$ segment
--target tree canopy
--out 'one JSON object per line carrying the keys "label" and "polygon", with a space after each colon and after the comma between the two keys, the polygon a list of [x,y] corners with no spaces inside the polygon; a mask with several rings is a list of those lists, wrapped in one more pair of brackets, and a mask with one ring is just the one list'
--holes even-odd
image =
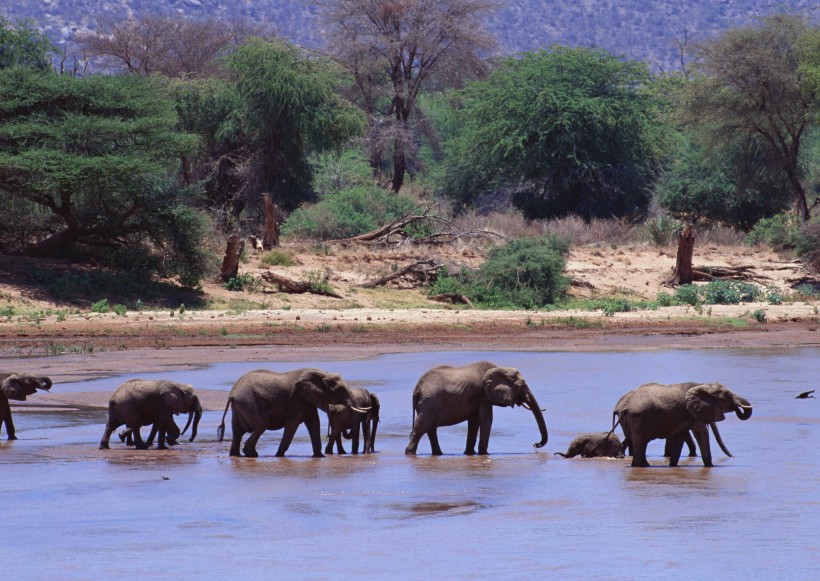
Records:
{"label": "tree canopy", "polygon": [[514,203],[530,217],[551,217],[574,214],[590,219],[594,217],[629,216],[645,212],[651,199],[652,185],[659,168],[667,132],[659,114],[664,102],[651,85],[651,78],[645,64],[624,60],[598,49],[556,47],[548,51],[541,51],[503,60],[486,80],[475,82],[454,96],[456,106],[451,124],[459,130],[448,143],[446,191],[464,203],[475,203],[479,198],[501,191],[511,193]]}
{"label": "tree canopy", "polygon": [[[171,187],[180,154],[194,150],[200,144],[196,136],[176,131],[177,120],[172,100],[163,97],[151,80],[133,76],[96,76],[81,78],[28,69],[0,70],[0,190],[13,211],[0,213],[5,233],[3,244],[20,247],[28,253],[51,255],[90,247],[103,254],[143,251],[145,255],[160,253],[192,282],[200,275],[204,260],[195,240],[203,221],[184,205],[185,192]],[[185,261],[169,259],[187,251]]]}
{"label": "tree canopy", "polygon": [[18,67],[33,68],[43,70],[51,68],[51,56],[56,52],[56,48],[43,33],[36,28],[33,22],[26,20],[14,22],[0,15],[0,69]]}

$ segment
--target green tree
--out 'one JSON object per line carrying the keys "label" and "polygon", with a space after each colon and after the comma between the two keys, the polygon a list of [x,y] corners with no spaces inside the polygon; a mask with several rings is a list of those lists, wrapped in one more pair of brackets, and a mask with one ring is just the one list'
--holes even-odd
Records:
{"label": "green tree", "polygon": [[23,20],[13,22],[0,15],[0,69],[19,67],[31,68],[44,70],[51,68],[51,56],[56,52],[56,48],[43,33],[38,30],[31,21]]}
{"label": "green tree", "polygon": [[555,47],[548,51],[541,51],[505,59],[487,79],[472,84],[454,96],[457,105],[451,125],[461,129],[447,145],[448,156],[445,188],[448,194],[466,203],[475,203],[480,197],[500,192],[510,193],[514,202],[529,217],[548,217],[576,214],[586,218],[635,215],[648,208],[653,182],[657,175],[667,134],[660,113],[666,102],[652,86],[652,81],[645,64],[621,59],[600,49]]}
{"label": "green tree", "polygon": [[[194,282],[206,264],[200,239],[204,232],[203,217],[186,207],[190,192],[173,186],[180,155],[199,146],[197,136],[176,132],[177,118],[172,100],[163,97],[152,80],[131,76],[97,76],[79,78],[20,68],[0,71],[0,192],[17,213],[0,215],[3,228],[15,238],[4,242],[28,253],[46,255],[79,251],[132,257],[127,261],[134,264],[136,254],[142,254],[147,266],[170,265],[168,274],[183,274],[188,282]],[[18,229],[18,220],[28,225]]]}
{"label": "green tree", "polygon": [[751,138],[741,143],[731,142],[710,145],[701,138],[691,132],[681,137],[686,141],[681,150],[662,175],[657,187],[658,200],[661,206],[678,218],[693,222],[705,219],[736,227],[748,232],[760,219],[770,217],[787,209],[792,198],[792,192],[784,180],[776,159],[772,159],[771,150],[761,143],[759,138]]}
{"label": "green tree", "polygon": [[816,54],[818,29],[801,16],[781,14],[763,19],[759,25],[729,30],[718,38],[700,44],[697,48],[696,75],[688,87],[683,110],[685,123],[708,133],[713,143],[742,140],[753,133],[777,161],[803,219],[808,220],[810,216],[805,179],[804,149],[807,134],[815,122],[819,98],[817,78],[806,72],[818,58]]}

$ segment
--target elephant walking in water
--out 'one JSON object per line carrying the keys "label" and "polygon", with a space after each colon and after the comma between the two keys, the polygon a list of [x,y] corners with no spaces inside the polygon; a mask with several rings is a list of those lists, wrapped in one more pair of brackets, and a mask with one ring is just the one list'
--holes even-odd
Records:
{"label": "elephant walking in water", "polygon": [[603,432],[598,433],[583,434],[573,439],[569,445],[566,453],[556,452],[554,454],[567,458],[572,458],[579,455],[583,458],[603,457],[624,458],[621,442],[613,432]]}
{"label": "elephant walking in water", "polygon": [[51,379],[44,376],[36,376],[29,373],[19,372],[17,373],[0,373],[0,423],[5,424],[8,440],[13,440],[17,439],[10,406],[9,400],[25,401],[28,395],[32,395],[38,390],[49,391],[52,385]]}
{"label": "elephant walking in water", "polygon": [[677,466],[688,431],[693,433],[700,448],[704,466],[713,466],[707,427],[711,427],[722,450],[730,456],[721,439],[715,423],[725,419],[725,413],[733,411],[741,421],[748,420],[752,414],[752,407],[748,400],[732,392],[719,383],[706,384],[693,382],[666,385],[653,383],[643,385],[625,394],[617,403],[613,411],[613,430],[620,424],[625,436],[624,445],[632,450],[632,467],[649,467],[646,457],[646,447],[652,439],[669,439],[669,466]]}
{"label": "elephant walking in water", "polygon": [[189,418],[183,433],[188,427],[195,414],[197,423],[203,412],[199,400],[191,386],[165,380],[154,380],[132,379],[120,385],[111,397],[109,403],[109,416],[103,436],[100,443],[100,449],[108,449],[111,433],[119,426],[125,424],[133,438],[137,449],[147,449],[148,444],[142,440],[139,427],[152,424],[159,428],[158,449],[167,449],[165,442],[167,433],[173,433],[175,426],[173,419],[174,413],[189,413]]}
{"label": "elephant walking in water", "polygon": [[[190,425],[192,430],[189,442],[194,442],[197,435],[198,427],[203,411],[199,398],[195,394],[192,386],[179,383],[175,385],[184,392],[188,406],[188,419],[185,428],[181,431],[172,418],[170,423],[166,425],[166,436],[168,445],[176,445],[179,437],[184,434]],[[129,446],[134,445],[133,430],[129,428],[118,434],[120,441],[124,442]],[[149,448],[152,444],[160,428],[159,422],[154,422],[146,443]]]}
{"label": "elephant walking in water", "polygon": [[232,408],[232,441],[230,451],[230,456],[239,456],[242,437],[247,433],[251,433],[241,450],[247,457],[259,457],[255,446],[263,432],[269,429],[285,429],[275,456],[282,457],[289,447],[299,425],[304,423],[310,435],[314,457],[322,457],[319,409],[327,413],[330,405],[337,404],[360,413],[366,413],[370,410],[357,407],[350,389],[340,375],[326,372],[318,369],[299,369],[283,373],[266,370],[251,371],[240,377],[231,389],[221,423],[218,429],[218,439],[223,441],[225,426],[225,418],[228,408]]}
{"label": "elephant walking in water", "polygon": [[476,453],[475,446],[478,438],[478,454],[487,454],[493,418],[493,406],[508,407],[523,406],[534,414],[542,439],[533,445],[537,448],[543,447],[548,441],[548,431],[541,409],[530,389],[517,369],[497,366],[487,361],[481,361],[462,367],[440,366],[427,371],[419,380],[413,392],[413,426],[405,454],[415,454],[421,437],[426,434],[430,442],[433,456],[442,454],[437,435],[437,428],[467,421],[468,425],[465,454],[472,455]]}
{"label": "elephant walking in water", "polygon": [[331,404],[328,408],[328,440],[325,450],[325,454],[332,454],[335,443],[337,453],[342,454],[346,453],[342,444],[342,436],[351,440],[352,454],[358,454],[360,430],[364,438],[362,452],[366,454],[375,452],[375,443],[377,427],[379,422],[380,402],[376,395],[365,389],[351,388],[354,403],[361,408],[369,408],[368,412],[362,413],[340,404]]}

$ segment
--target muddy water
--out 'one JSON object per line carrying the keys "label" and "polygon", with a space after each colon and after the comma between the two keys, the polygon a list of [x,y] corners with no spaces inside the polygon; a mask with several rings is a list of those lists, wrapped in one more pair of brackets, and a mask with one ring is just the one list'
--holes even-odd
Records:
{"label": "muddy water", "polygon": [[[172,451],[131,452],[115,441],[108,453],[97,450],[105,412],[16,413],[19,441],[0,444],[0,498],[3,546],[0,567],[9,579],[212,578],[471,578],[696,579],[815,579],[820,565],[820,400],[796,400],[793,395],[820,384],[820,349],[773,351],[676,351],[641,353],[420,353],[384,356],[368,361],[216,365],[204,370],[161,374],[203,388],[229,390],[236,377],[253,368],[288,369],[311,365],[342,373],[350,383],[374,390],[383,402],[376,455],[311,459],[308,435],[302,428],[284,460],[273,458],[281,432],[267,432],[259,442],[260,459],[228,458],[228,442],[216,443],[215,432],[221,413],[205,412],[196,444],[183,443]],[[647,381],[675,382],[688,380],[720,381],[756,404],[753,419],[742,423],[733,416],[721,424],[722,435],[734,458],[725,458],[713,443],[716,468],[704,469],[698,459],[684,459],[680,468],[664,468],[659,441],[649,446],[651,469],[630,469],[627,460],[568,460],[552,455],[579,433],[607,429],[613,404],[623,392]],[[546,412],[551,441],[537,453],[531,446],[539,437],[534,419],[523,409],[496,411],[489,457],[463,457],[464,426],[439,430],[444,457],[432,458],[425,438],[415,459],[403,456],[411,419],[410,394],[418,376],[438,363],[462,364],[484,358],[521,369]],[[53,391],[112,391],[125,377],[82,384],[60,384]]]}

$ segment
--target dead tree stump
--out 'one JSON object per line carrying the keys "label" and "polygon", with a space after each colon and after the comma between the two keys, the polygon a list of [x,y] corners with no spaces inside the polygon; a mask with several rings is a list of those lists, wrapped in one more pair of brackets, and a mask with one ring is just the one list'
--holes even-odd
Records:
{"label": "dead tree stump", "polygon": [[262,243],[263,250],[268,250],[279,246],[279,236],[278,209],[277,205],[272,202],[269,193],[263,193],[262,195],[265,207],[265,228]]}
{"label": "dead tree stump", "polygon": [[692,224],[687,224],[684,229],[678,236],[678,246],[675,270],[673,275],[665,284],[673,286],[691,284],[693,280],[693,268],[692,264],[695,240],[694,229]]}
{"label": "dead tree stump", "polygon": [[240,256],[245,244],[244,240],[237,234],[233,234],[227,239],[226,250],[223,259],[220,272],[220,278],[223,282],[227,282],[228,280],[237,276]]}

